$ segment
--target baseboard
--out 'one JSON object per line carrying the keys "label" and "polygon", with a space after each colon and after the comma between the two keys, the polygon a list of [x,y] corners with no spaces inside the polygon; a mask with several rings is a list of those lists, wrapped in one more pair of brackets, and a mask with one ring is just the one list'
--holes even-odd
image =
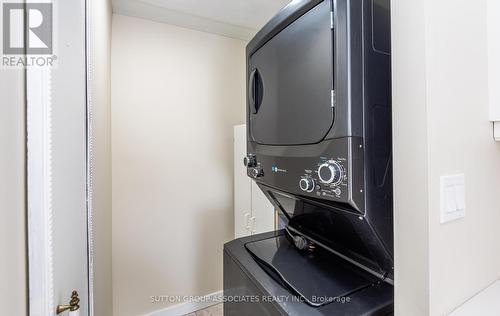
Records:
{"label": "baseboard", "polygon": [[223,291],[219,291],[207,295],[200,298],[199,302],[187,302],[178,304],[143,315],[145,316],[179,316],[186,315],[205,308],[218,304],[220,299],[223,295]]}

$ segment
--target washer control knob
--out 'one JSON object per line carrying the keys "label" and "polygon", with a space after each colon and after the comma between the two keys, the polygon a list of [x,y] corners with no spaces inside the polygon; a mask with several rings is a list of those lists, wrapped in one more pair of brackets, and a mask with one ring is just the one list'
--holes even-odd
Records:
{"label": "washer control knob", "polygon": [[340,188],[337,188],[333,190],[333,194],[334,193],[338,196],[340,196],[342,192]]}
{"label": "washer control knob", "polygon": [[248,168],[255,167],[257,165],[256,156],[251,154],[250,154],[245,157],[244,157],[243,161],[244,165]]}
{"label": "washer control knob", "polygon": [[300,179],[299,184],[301,190],[307,192],[311,192],[313,191],[315,187],[315,183],[313,179],[308,177],[305,177]]}
{"label": "washer control knob", "polygon": [[264,174],[263,169],[260,167],[256,167],[251,169],[251,173],[252,177],[257,178],[262,177]]}
{"label": "washer control knob", "polygon": [[331,161],[326,162],[319,166],[318,171],[318,175],[321,182],[327,184],[333,183],[335,184],[340,183],[340,182],[342,178],[342,169],[339,164],[335,161],[331,160]]}

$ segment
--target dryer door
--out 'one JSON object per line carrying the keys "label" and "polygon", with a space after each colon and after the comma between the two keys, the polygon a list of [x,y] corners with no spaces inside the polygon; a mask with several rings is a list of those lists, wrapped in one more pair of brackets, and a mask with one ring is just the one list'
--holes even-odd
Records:
{"label": "dryer door", "polygon": [[325,0],[294,21],[252,54],[249,59],[248,80],[248,98],[250,122],[250,132],[253,140],[260,144],[273,145],[291,145],[310,144],[320,142],[328,132],[333,125],[332,91],[334,87],[333,47],[334,43],[334,33],[331,28],[331,2]]}

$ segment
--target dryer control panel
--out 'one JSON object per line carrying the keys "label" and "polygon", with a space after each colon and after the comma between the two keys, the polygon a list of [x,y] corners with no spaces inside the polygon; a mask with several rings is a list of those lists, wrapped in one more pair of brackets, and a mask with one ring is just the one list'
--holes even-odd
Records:
{"label": "dryer control panel", "polygon": [[364,213],[364,182],[363,147],[361,141],[355,138],[343,138],[324,141],[324,146],[320,152],[307,151],[307,146],[280,148],[272,148],[273,152],[264,152],[258,148],[253,152],[249,151],[249,155],[244,158],[244,163],[248,170],[248,175],[260,183],[289,193],[322,200],[337,202],[348,205],[358,213]]}

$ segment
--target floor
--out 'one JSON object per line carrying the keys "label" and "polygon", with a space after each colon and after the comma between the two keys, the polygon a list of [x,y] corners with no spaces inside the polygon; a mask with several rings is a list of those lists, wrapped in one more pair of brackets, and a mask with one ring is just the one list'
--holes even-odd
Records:
{"label": "floor", "polygon": [[498,298],[500,297],[500,280],[499,280],[472,298],[460,307],[450,314],[450,316],[468,316],[472,315],[491,316],[495,316],[500,315],[500,302]]}
{"label": "floor", "polygon": [[223,307],[222,303],[207,308],[202,310],[197,311],[197,312],[186,315],[184,316],[223,316]]}

